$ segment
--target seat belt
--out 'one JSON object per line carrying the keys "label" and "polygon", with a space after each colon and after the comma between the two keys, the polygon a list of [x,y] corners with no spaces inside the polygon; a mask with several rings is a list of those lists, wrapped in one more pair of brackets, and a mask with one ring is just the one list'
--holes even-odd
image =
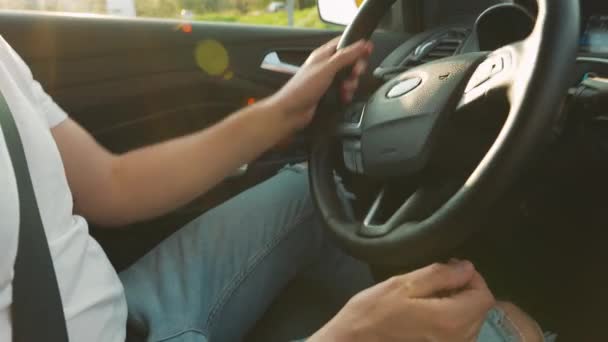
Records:
{"label": "seat belt", "polygon": [[61,298],[50,251],[40,214],[26,158],[19,133],[13,117],[4,96],[0,93],[0,124],[8,149],[15,174],[19,197],[20,223],[18,238],[18,247],[14,270],[14,276],[12,284],[13,295],[12,312],[12,324],[13,342],[28,342],[41,341],[68,342],[66,323]]}

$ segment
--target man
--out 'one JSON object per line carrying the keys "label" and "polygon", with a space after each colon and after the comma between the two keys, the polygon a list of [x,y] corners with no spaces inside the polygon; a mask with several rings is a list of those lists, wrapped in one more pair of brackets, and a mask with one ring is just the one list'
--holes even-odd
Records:
{"label": "man", "polygon": [[[106,227],[116,227],[166,214],[209,190],[242,164],[249,162],[286,137],[310,123],[320,97],[327,91],[337,71],[354,64],[352,76],[342,84],[343,100],[351,101],[372,48],[370,43],[360,42],[336,53],[337,40],[333,41],[315,51],[298,74],[276,94],[231,116],[211,129],[121,155],[113,155],[96,143],[92,137],[66,115],[40,87],[25,64],[0,37],[0,90],[7,100],[21,135],[56,272],[71,341],[124,341],[127,323],[150,341],[236,341],[242,339],[283,287],[297,275],[306,274],[344,296],[344,301],[370,283],[370,278],[364,267],[340,252],[327,241],[310,202],[304,169],[296,167],[287,168],[273,179],[243,194],[201,217],[179,231],[118,277],[100,247],[88,234],[86,219]],[[444,265],[435,265],[385,282],[362,292],[353,298],[334,319],[312,337],[310,341],[475,341],[541,341],[542,336],[534,322],[513,306],[505,305],[489,310],[495,305],[493,297],[481,277],[469,262],[456,260]],[[0,249],[4,254],[0,261],[0,341],[11,341],[10,309],[12,298],[12,281],[19,226],[17,188],[4,137],[0,133]],[[335,278],[347,273],[348,280],[339,282]]]}

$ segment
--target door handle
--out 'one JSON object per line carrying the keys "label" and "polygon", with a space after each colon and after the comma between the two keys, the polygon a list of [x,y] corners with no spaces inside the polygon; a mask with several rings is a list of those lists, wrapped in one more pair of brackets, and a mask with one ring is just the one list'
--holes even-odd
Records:
{"label": "door handle", "polygon": [[261,64],[260,68],[266,70],[289,75],[295,75],[299,71],[300,67],[296,65],[291,64],[281,61],[279,54],[275,51],[268,53],[264,58]]}

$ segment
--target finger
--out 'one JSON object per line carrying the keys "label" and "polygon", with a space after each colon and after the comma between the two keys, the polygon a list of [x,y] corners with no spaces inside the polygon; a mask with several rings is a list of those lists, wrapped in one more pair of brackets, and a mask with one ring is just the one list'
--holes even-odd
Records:
{"label": "finger", "polygon": [[368,41],[366,45],[367,53],[368,58],[373,52],[374,48],[375,47],[373,42],[372,41]]}
{"label": "finger", "polygon": [[338,45],[342,36],[338,36],[331,40],[314,51],[311,55],[308,62],[311,63],[317,63],[321,61],[326,60],[336,53]]}
{"label": "finger", "polygon": [[488,289],[487,283],[486,282],[482,275],[478,272],[474,272],[474,274],[468,286],[470,289],[477,290],[484,290]]}
{"label": "finger", "polygon": [[358,61],[353,69],[353,77],[360,77],[367,70],[368,66],[368,62],[369,58],[372,53],[373,49],[373,43],[371,42],[367,42],[366,45],[366,50],[363,58]]}
{"label": "finger", "polygon": [[428,301],[438,306],[437,310],[445,310],[446,314],[451,315],[453,319],[460,319],[465,321],[469,321],[483,319],[491,308],[495,305],[495,299],[491,292],[487,289],[485,290],[465,290],[460,292],[449,298],[437,299],[432,299]]}
{"label": "finger", "polygon": [[441,299],[445,305],[451,312],[462,313],[466,312],[472,319],[485,316],[485,315],[496,303],[494,296],[479,273],[475,271],[471,281],[469,287],[461,291],[455,292],[449,297]]}
{"label": "finger", "polygon": [[340,41],[341,41],[342,37],[343,36],[339,35],[323,45],[320,49],[321,54],[326,57],[331,57],[336,51]]}
{"label": "finger", "polygon": [[357,79],[363,75],[367,69],[368,68],[368,64],[367,60],[363,59],[362,59],[358,61],[357,62],[353,68],[353,71],[351,77],[353,79]]}
{"label": "finger", "polygon": [[369,50],[367,43],[363,41],[360,41],[350,46],[340,50],[331,57],[328,66],[335,72],[355,63],[360,59],[364,59]]}
{"label": "finger", "polygon": [[343,82],[342,89],[342,102],[346,104],[352,102],[354,96],[359,86],[359,79],[362,74],[367,70],[368,64],[366,60],[359,60],[353,68],[353,73],[348,79]]}
{"label": "finger", "polygon": [[349,79],[345,81],[344,81],[342,86],[344,90],[351,92],[353,92],[357,90],[359,84],[359,80],[357,79]]}
{"label": "finger", "polygon": [[408,284],[407,295],[411,298],[425,298],[437,296],[441,293],[459,290],[467,286],[471,281],[475,272],[474,266],[469,261],[459,261],[447,264],[434,264],[404,276]]}
{"label": "finger", "polygon": [[342,101],[345,105],[353,101],[354,95],[357,90],[359,83],[358,79],[354,79],[356,80],[348,80],[344,82],[343,81],[342,90]]}
{"label": "finger", "polygon": [[488,289],[480,290],[466,289],[456,293],[449,297],[422,299],[419,300],[426,308],[426,310],[431,316],[430,320],[435,322],[439,327],[450,328],[459,330],[466,329],[470,329],[473,333],[478,332],[484,321],[489,311],[495,304],[494,297]]}
{"label": "finger", "polygon": [[349,78],[344,81],[343,83],[345,84],[349,84],[358,83],[361,76],[367,69],[368,65],[367,61],[363,60],[359,60],[355,65],[353,68],[353,71]]}
{"label": "finger", "polygon": [[359,80],[357,79],[353,79],[355,80],[348,80],[344,82],[343,81],[342,90],[348,93],[355,93],[359,85]]}

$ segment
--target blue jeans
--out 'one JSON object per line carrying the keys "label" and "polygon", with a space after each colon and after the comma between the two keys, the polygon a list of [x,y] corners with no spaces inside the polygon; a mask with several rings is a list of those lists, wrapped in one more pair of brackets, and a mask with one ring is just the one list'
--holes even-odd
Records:
{"label": "blue jeans", "polygon": [[[169,238],[120,275],[124,285],[129,309],[129,325],[146,336],[148,341],[188,342],[193,341],[241,341],[285,286],[298,275],[304,275],[346,301],[356,293],[372,285],[372,278],[366,266],[341,252],[327,238],[310,200],[306,169],[295,166],[285,169],[272,179],[244,193],[195,220]],[[514,342],[498,311],[492,311],[479,339],[483,342]]]}

